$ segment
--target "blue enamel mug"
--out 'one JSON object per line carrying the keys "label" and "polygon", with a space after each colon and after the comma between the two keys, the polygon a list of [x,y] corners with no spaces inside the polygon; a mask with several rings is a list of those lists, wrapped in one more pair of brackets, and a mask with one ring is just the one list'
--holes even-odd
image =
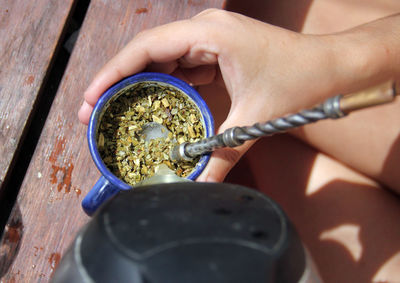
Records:
{"label": "blue enamel mug", "polygon": [[[102,204],[122,190],[128,190],[134,187],[122,181],[109,170],[103,161],[98,150],[96,135],[102,115],[109,104],[111,99],[123,89],[132,85],[145,82],[158,83],[165,85],[174,87],[178,89],[196,104],[202,115],[203,125],[205,129],[205,138],[214,135],[214,123],[212,115],[207,105],[200,95],[195,89],[185,82],[179,79],[169,75],[160,73],[138,73],[138,74],[128,77],[120,81],[105,91],[96,104],[92,113],[88,126],[87,136],[90,152],[95,164],[102,175],[94,186],[85,197],[82,202],[83,209],[88,215],[92,215]],[[205,168],[210,158],[209,154],[202,156],[191,173],[185,178],[191,180],[195,180]]]}

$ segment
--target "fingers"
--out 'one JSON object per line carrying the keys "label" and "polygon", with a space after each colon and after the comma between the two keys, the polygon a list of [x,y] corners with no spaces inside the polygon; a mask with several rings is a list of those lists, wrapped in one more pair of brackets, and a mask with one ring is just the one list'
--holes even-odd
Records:
{"label": "fingers", "polygon": [[[202,173],[197,179],[197,181],[204,182],[222,182],[225,178],[228,173],[232,168],[252,145],[255,143],[255,140],[245,142],[243,145],[233,148],[226,148],[218,149],[212,153],[210,160],[206,167]],[[223,123],[217,133],[222,133],[227,129],[236,126],[245,125],[249,125],[253,124],[250,119],[246,112],[241,111],[241,109],[236,108],[232,109],[225,122]]]}
{"label": "fingers", "polygon": [[133,41],[132,43],[128,45],[117,55],[106,64],[95,77],[84,94],[85,101],[93,106],[104,91],[112,85],[122,79],[130,75],[138,72],[144,69],[147,65],[153,61],[149,52],[148,51],[149,46],[140,46],[144,44]]}
{"label": "fingers", "polygon": [[81,123],[82,123],[86,125],[89,123],[90,114],[93,110],[93,106],[92,106],[85,101],[84,101],[78,113],[78,117]]}
{"label": "fingers", "polygon": [[[152,71],[168,73],[178,77],[193,85],[208,84],[215,80],[223,81],[232,98],[232,108],[241,107],[240,111],[232,111],[221,130],[234,126],[240,125],[237,121],[244,122],[254,120],[254,111],[246,111],[245,106],[249,104],[245,97],[240,102],[234,92],[235,91],[243,95],[241,88],[252,83],[252,79],[242,80],[241,74],[252,77],[254,70],[249,71],[241,65],[241,57],[247,63],[251,54],[243,51],[238,41],[248,43],[246,37],[242,27],[243,23],[230,14],[214,10],[208,10],[190,20],[175,22],[140,33],[123,49],[102,68],[93,80],[84,95],[85,100],[79,112],[79,119],[84,123],[88,123],[90,115],[97,100],[110,86],[126,77],[146,69]],[[253,143],[249,142],[242,146],[232,149],[221,149],[214,152],[208,166],[198,179],[206,181],[222,181],[228,172]],[[239,40],[235,37],[240,30],[242,35]],[[258,59],[252,61],[259,63]],[[254,28],[254,22],[250,26]]]}
{"label": "fingers", "polygon": [[226,176],[232,168],[239,160],[242,156],[251,146],[255,142],[251,141],[239,147],[235,148],[227,148],[219,149],[213,152],[211,156],[210,160],[206,167],[202,173],[197,179],[197,181],[202,182],[222,182]]}
{"label": "fingers", "polygon": [[152,63],[147,66],[145,70],[147,72],[156,72],[170,74],[174,72],[178,67],[179,66],[177,61],[169,61],[171,62],[161,63]]}
{"label": "fingers", "polygon": [[[208,45],[209,44],[203,44],[201,45],[193,46],[191,47],[186,55],[179,59],[179,63],[181,67],[188,68],[194,67],[194,66],[210,64],[210,65],[219,63],[218,62],[218,58],[217,51],[212,51],[213,47]],[[206,50],[211,50],[211,53],[210,51]]]}
{"label": "fingers", "polygon": [[216,79],[217,72],[216,69],[216,65],[202,65],[204,66],[199,66],[195,68],[186,69],[184,68],[179,68],[175,70],[172,74],[174,76],[183,80],[191,85],[196,85],[194,86],[208,84],[212,82]]}
{"label": "fingers", "polygon": [[[211,64],[216,64],[218,59],[216,52],[216,48],[209,43],[203,43],[202,39],[208,37],[201,25],[189,20],[167,24],[139,34],[124,48],[101,69],[95,77],[84,94],[84,98],[86,102],[79,111],[79,116],[81,121],[87,121],[91,113],[91,109],[88,105],[94,106],[98,99],[105,90],[123,78],[141,71],[148,67],[148,70],[167,73],[172,73],[177,70],[177,66],[194,68],[200,65]],[[212,81],[215,75],[215,68],[211,67],[207,68],[194,69],[183,74],[178,72],[180,76],[185,78],[185,80],[195,84],[203,84]],[[202,74],[202,72],[207,72],[207,74]]]}
{"label": "fingers", "polygon": [[175,66],[167,64],[183,56],[188,50],[193,37],[188,35],[190,22],[175,22],[164,26],[161,26],[139,34],[124,48],[101,69],[90,84],[84,95],[86,102],[93,106],[104,91],[109,87],[118,81],[126,77],[142,70],[152,62],[159,63],[167,63],[162,66],[157,66],[171,71]]}

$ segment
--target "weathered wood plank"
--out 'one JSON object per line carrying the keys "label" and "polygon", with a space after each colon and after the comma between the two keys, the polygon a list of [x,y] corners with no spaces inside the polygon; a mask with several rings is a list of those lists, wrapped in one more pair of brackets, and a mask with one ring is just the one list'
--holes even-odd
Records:
{"label": "weathered wood plank", "polygon": [[47,72],[69,14],[75,0],[59,1],[40,0],[36,1],[14,0],[5,0],[0,3],[0,111],[0,190],[1,193],[2,184],[10,168],[10,164],[14,157],[34,104]]}
{"label": "weathered wood plank", "polygon": [[78,123],[77,112],[82,102],[82,94],[97,70],[139,31],[153,26],[183,18],[188,18],[209,7],[222,7],[222,0],[155,1],[127,1],[98,0],[91,3],[75,47],[44,128],[39,142],[24,180],[15,206],[0,248],[0,252],[9,251],[8,261],[2,264],[7,268],[3,272],[2,281],[7,282],[14,280],[18,282],[43,282],[48,281],[61,256],[74,238],[79,229],[89,220],[83,212],[80,203],[83,197],[91,188],[100,175],[91,159],[87,146],[85,127]]}

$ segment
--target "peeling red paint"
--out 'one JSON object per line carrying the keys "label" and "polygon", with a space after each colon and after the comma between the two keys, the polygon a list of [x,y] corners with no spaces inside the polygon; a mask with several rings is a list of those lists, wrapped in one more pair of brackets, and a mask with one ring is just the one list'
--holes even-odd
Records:
{"label": "peeling red paint", "polygon": [[35,79],[33,75],[28,76],[25,80],[25,85],[30,85],[34,82],[34,78]]}
{"label": "peeling red paint", "polygon": [[59,253],[55,252],[56,253],[52,253],[48,259],[48,261],[50,265],[50,267],[52,271],[50,277],[58,265],[60,261],[61,257],[61,255]]}
{"label": "peeling red paint", "polygon": [[148,11],[148,9],[146,8],[140,8],[136,9],[135,13],[138,14],[147,13]]}
{"label": "peeling red paint", "polygon": [[66,142],[65,138],[63,138],[57,137],[55,145],[52,152],[51,153],[49,159],[49,161],[53,164],[56,162],[59,155],[65,148],[65,142]]}
{"label": "peeling red paint", "polygon": [[53,184],[58,184],[57,187],[58,192],[61,192],[63,188],[65,189],[65,193],[69,193],[71,189],[71,181],[72,173],[74,166],[70,161],[67,166],[62,167],[60,166],[52,165],[52,172],[50,176],[50,182]]}

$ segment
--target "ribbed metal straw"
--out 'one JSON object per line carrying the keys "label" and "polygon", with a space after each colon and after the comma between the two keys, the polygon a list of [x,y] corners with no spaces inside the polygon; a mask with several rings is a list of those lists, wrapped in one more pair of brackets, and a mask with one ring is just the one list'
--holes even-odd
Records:
{"label": "ribbed metal straw", "polygon": [[264,123],[257,123],[252,126],[238,127],[231,128],[222,133],[212,137],[202,140],[198,142],[186,145],[185,151],[188,156],[193,157],[212,151],[215,149],[227,146],[232,147],[241,145],[246,141],[266,136],[272,135],[276,133],[285,132],[291,129],[315,122],[322,119],[326,119],[326,115],[321,108],[315,108],[315,109],[303,111],[299,113],[280,118]]}
{"label": "ribbed metal straw", "polygon": [[238,127],[231,128],[218,135],[207,138],[195,143],[184,143],[174,147],[171,153],[171,159],[176,160],[191,160],[195,157],[222,147],[235,147],[241,145],[246,141],[282,132],[321,120],[326,119],[336,119],[344,116],[352,111],[386,103],[393,101],[398,93],[395,81],[389,80],[379,85],[344,96],[340,95],[327,99],[324,103],[309,110],[305,110],[298,113],[279,118],[263,123],[257,123],[252,126]]}
{"label": "ribbed metal straw", "polygon": [[338,118],[344,115],[339,108],[339,100],[343,96],[339,95],[329,99],[322,104],[309,110],[305,110],[298,113],[279,118],[263,123],[257,123],[252,126],[236,127],[228,129],[222,133],[202,140],[194,143],[185,143],[175,148],[171,158],[178,159],[184,159],[188,160],[195,157],[222,147],[235,147],[240,145],[249,140],[256,139],[260,137],[268,136],[295,128],[324,119],[331,118]]}

